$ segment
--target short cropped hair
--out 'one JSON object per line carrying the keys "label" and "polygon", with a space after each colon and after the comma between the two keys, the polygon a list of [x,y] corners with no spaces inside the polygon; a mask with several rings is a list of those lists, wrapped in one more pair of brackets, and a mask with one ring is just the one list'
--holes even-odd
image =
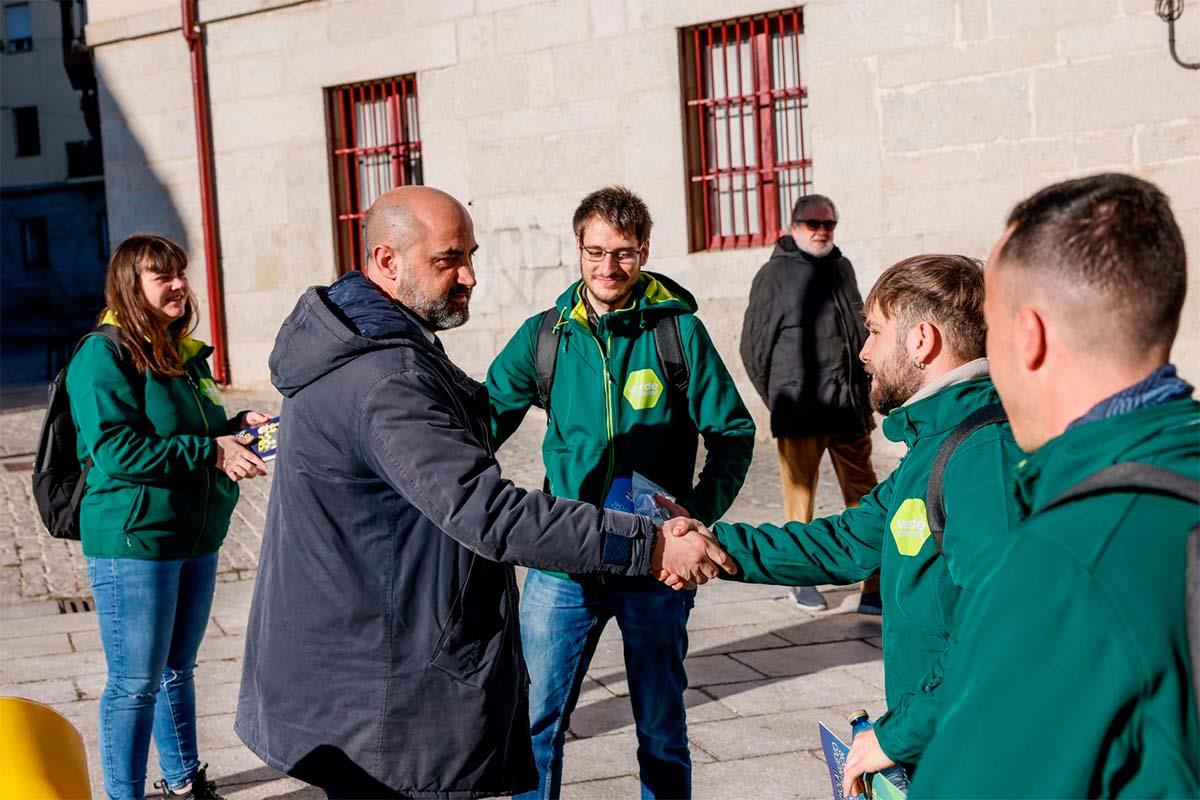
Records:
{"label": "short cropped hair", "polygon": [[827,205],[833,213],[835,220],[839,215],[836,207],[832,200],[826,196],[818,194],[809,194],[801,197],[794,203],[791,219],[793,224],[799,223],[806,218],[805,215],[812,207],[819,205]]}
{"label": "short cropped hair", "polygon": [[573,226],[576,237],[582,240],[586,225],[592,217],[599,217],[625,236],[633,237],[640,243],[645,243],[649,238],[653,222],[647,206],[639,196],[625,187],[609,186],[595,191],[587,195],[576,209],[573,218]]}
{"label": "short cropped hair", "polygon": [[973,360],[985,356],[986,326],[983,313],[984,286],[982,261],[967,256],[948,254],[925,254],[902,260],[884,271],[866,298],[866,309],[875,307],[888,316],[901,321],[901,330],[905,332],[922,320],[935,322],[945,337],[949,350],[964,360]]}
{"label": "short cropped hair", "polygon": [[1016,265],[1042,281],[1051,277],[1071,286],[1089,290],[1102,297],[1120,331],[1133,348],[1141,349],[1161,345],[1170,346],[1178,331],[1187,282],[1185,245],[1165,193],[1147,181],[1126,174],[1108,173],[1061,182],[1045,188],[1018,204],[1007,219],[1011,232],[996,260],[1003,265]]}

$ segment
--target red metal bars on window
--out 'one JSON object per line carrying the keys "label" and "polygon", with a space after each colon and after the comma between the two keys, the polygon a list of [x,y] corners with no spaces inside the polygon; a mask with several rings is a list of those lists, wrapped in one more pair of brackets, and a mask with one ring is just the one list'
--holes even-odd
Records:
{"label": "red metal bars on window", "polygon": [[327,106],[331,147],[331,166],[339,272],[362,269],[366,258],[363,241],[363,223],[367,210],[381,193],[398,186],[423,184],[415,75],[378,80],[327,89]]}
{"label": "red metal bars on window", "polygon": [[764,245],[775,240],[786,226],[792,204],[811,186],[811,160],[807,157],[804,118],[807,96],[800,77],[803,58],[803,27],[800,9],[698,26],[682,30],[683,74],[689,174],[690,239],[692,251]]}

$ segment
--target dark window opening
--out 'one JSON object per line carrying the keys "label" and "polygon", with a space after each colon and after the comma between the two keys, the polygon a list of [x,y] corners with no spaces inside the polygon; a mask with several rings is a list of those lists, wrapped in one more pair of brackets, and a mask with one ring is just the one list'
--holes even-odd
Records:
{"label": "dark window opening", "polygon": [[36,106],[13,108],[16,150],[15,155],[19,157],[35,156],[41,154],[40,141],[40,132],[38,114],[38,110]]}
{"label": "dark window opening", "polygon": [[808,155],[804,111],[809,106],[801,74],[804,51],[802,14],[797,9],[686,28],[681,31],[682,76],[688,174],[689,238],[691,251],[759,246],[773,242],[786,227],[792,204],[810,189],[812,163]]}
{"label": "dark window opening", "polygon": [[25,269],[44,269],[49,267],[47,219],[41,217],[19,220],[22,261]]}
{"label": "dark window opening", "polygon": [[339,272],[360,270],[365,262],[363,226],[366,213],[379,194],[398,186],[423,184],[423,176],[415,75],[410,75],[332,88],[326,91],[336,237]]}

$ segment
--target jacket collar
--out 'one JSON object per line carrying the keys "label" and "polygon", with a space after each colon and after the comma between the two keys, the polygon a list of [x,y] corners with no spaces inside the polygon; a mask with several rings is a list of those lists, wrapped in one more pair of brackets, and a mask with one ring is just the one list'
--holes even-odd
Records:
{"label": "jacket collar", "polygon": [[[664,314],[694,313],[697,307],[695,299],[687,290],[666,276],[643,270],[638,283],[634,290],[631,303],[627,307],[600,315],[607,325],[624,317],[634,322]],[[559,326],[565,325],[568,320],[572,320],[589,329],[587,306],[582,297],[583,281],[578,279],[556,300],[556,306],[559,310]]]}
{"label": "jacket collar", "polygon": [[890,412],[883,422],[883,432],[889,440],[897,442],[903,441],[910,449],[921,438],[949,432],[977,409],[1000,401],[989,377],[984,376],[959,381],[915,402],[905,405]]}
{"label": "jacket collar", "polygon": [[1046,443],[1017,465],[1015,485],[1016,498],[1022,516],[1028,516],[1086,477],[1107,466],[1128,461],[1161,461],[1164,456],[1188,455],[1200,459],[1200,404],[1188,397],[1134,410],[1072,427]]}
{"label": "jacket collar", "polygon": [[[177,345],[181,361],[185,364],[198,357],[204,357],[213,351],[206,344],[189,336],[185,335],[178,340]],[[107,307],[99,324],[104,325],[111,325],[115,327],[121,327],[117,312]]]}

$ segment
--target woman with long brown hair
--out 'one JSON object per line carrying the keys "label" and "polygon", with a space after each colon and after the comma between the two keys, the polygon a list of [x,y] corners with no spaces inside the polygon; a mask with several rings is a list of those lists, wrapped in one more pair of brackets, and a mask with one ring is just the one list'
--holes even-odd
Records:
{"label": "woman with long brown hair", "polygon": [[100,702],[100,752],[107,795],[114,798],[144,797],[149,740],[155,738],[163,780],[155,784],[166,796],[218,798],[198,755],[193,671],[214,593],[218,550],[226,534],[238,494],[237,481],[265,474],[264,462],[231,436],[240,427],[265,422],[268,415],[247,411],[228,419],[206,361],[212,349],[191,337],[196,302],[188,287],[186,253],[175,243],[161,236],[134,234],[119,245],[110,257],[105,290],[106,307],[98,323],[118,327],[121,346],[102,336],[88,336],[70,363],[66,382],[78,435],[80,461],[92,460],[80,509],[80,530],[108,668],[108,681]]}

